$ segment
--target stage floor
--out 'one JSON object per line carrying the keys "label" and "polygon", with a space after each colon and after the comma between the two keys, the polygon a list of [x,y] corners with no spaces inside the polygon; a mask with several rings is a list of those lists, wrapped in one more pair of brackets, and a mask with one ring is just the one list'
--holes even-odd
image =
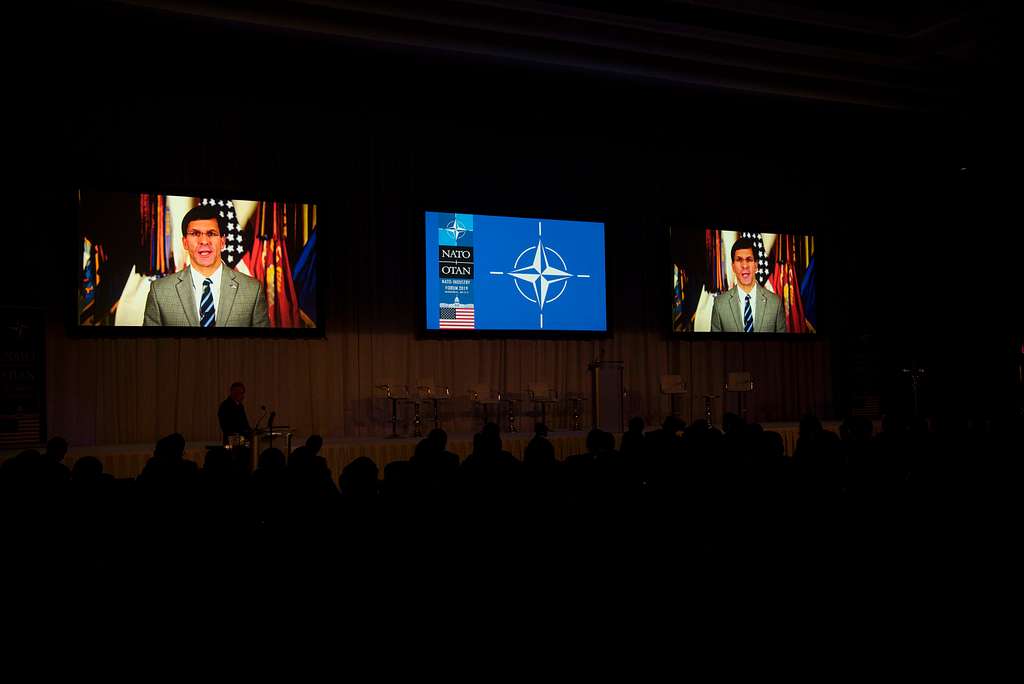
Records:
{"label": "stage floor", "polygon": [[[326,459],[335,479],[346,465],[361,456],[367,456],[375,462],[383,475],[383,469],[389,462],[410,459],[420,438],[410,437],[389,438],[385,437],[362,437],[326,440],[321,453]],[[64,462],[71,468],[78,458],[93,455],[104,464],[104,471],[118,478],[132,478],[138,475],[153,452],[153,444],[123,444],[119,445],[85,446],[72,445]],[[548,434],[559,460],[585,451],[586,432],[560,431]],[[795,422],[761,424],[765,430],[777,432],[783,437],[786,455],[792,455],[799,433],[799,425]],[[502,433],[503,448],[520,458],[533,434],[529,433]],[[463,458],[472,451],[472,434],[449,435],[448,449]],[[210,442],[191,442],[186,445],[186,458],[193,460],[201,465]],[[840,421],[823,421],[823,427],[834,432],[838,432]],[[302,445],[306,435],[296,435],[292,446]],[[0,455],[0,461],[12,456],[18,452],[5,452]],[[622,435],[616,435],[617,445]]]}

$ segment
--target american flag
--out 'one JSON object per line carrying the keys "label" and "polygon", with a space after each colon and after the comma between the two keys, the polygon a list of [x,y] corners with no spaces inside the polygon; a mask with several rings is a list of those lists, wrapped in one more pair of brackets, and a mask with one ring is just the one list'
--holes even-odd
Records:
{"label": "american flag", "polygon": [[41,426],[41,415],[37,413],[19,413],[11,416],[0,416],[0,449],[23,448],[38,446],[44,442]]}
{"label": "american flag", "polygon": [[459,307],[445,306],[440,307],[440,316],[439,327],[442,329],[475,329],[474,308],[471,304]]}
{"label": "american flag", "polygon": [[224,262],[234,269],[242,259],[243,249],[243,234],[244,226],[240,226],[231,200],[208,198],[203,198],[200,204],[211,206],[217,209],[221,218],[227,223],[227,233],[224,237],[225,245],[221,255]]}
{"label": "american flag", "polygon": [[768,282],[771,272],[769,265],[768,255],[765,250],[764,242],[760,232],[744,232],[740,232],[740,237],[750,239],[754,242],[755,248],[755,255],[758,265],[756,275],[756,279],[759,285],[763,286]]}

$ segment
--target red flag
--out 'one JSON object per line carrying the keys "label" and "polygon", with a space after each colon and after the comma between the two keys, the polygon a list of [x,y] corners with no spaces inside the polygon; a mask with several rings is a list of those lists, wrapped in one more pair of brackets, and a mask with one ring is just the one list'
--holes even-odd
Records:
{"label": "red flag", "polygon": [[774,246],[775,260],[775,268],[768,280],[774,291],[782,300],[786,318],[787,331],[797,333],[807,333],[806,318],[795,268],[796,260],[796,248],[795,239],[789,235],[779,234]]}
{"label": "red flag", "polygon": [[301,327],[302,325],[288,254],[286,239],[290,227],[288,221],[288,206],[281,203],[261,201],[253,218],[257,226],[251,251],[244,257],[244,261],[253,277],[264,284],[268,308],[268,316],[272,327]]}

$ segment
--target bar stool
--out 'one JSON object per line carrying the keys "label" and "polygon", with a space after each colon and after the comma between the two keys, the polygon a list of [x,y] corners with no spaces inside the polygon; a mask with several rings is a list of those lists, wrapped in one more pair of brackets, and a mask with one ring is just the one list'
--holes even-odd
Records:
{"label": "bar stool", "polygon": [[670,396],[670,413],[675,417],[679,417],[678,411],[676,405],[676,399],[687,394],[688,390],[685,383],[680,375],[660,375],[660,392]]}
{"label": "bar stool", "polygon": [[541,411],[541,417],[540,422],[546,425],[546,406],[552,404],[558,404],[557,392],[546,382],[528,382],[527,394],[529,401],[533,402],[535,407],[539,404]]}
{"label": "bar stool", "polygon": [[748,371],[731,371],[727,373],[727,380],[724,386],[725,392],[738,393],[739,407],[739,415],[746,419],[746,411],[744,407],[744,396],[748,393],[754,391],[754,383],[752,378],[752,374]]}
{"label": "bar stool", "polygon": [[397,407],[399,403],[409,403],[413,404],[415,408],[414,415],[414,436],[421,437],[421,419],[419,407],[419,402],[411,398],[408,385],[401,385],[388,383],[384,383],[376,386],[376,388],[382,391],[387,399],[391,400],[392,410],[391,420],[392,424],[392,433],[389,438],[396,438],[399,436],[397,432],[398,417],[397,412]]}
{"label": "bar stool", "polygon": [[581,430],[581,422],[586,398],[581,392],[567,392],[565,397],[572,420],[572,430],[577,432]]}
{"label": "bar stool", "polygon": [[712,412],[713,400],[718,399],[721,395],[713,394],[704,394],[702,396],[704,400],[704,415],[708,428],[713,427],[713,417]]}
{"label": "bar stool", "polygon": [[496,414],[500,414],[500,405],[502,401],[499,393],[494,392],[489,385],[483,383],[479,383],[469,387],[469,394],[474,406],[480,406],[482,410],[484,425],[488,422],[488,411],[492,406],[495,410]]}
{"label": "bar stool", "polygon": [[420,400],[431,402],[433,409],[433,417],[434,429],[441,429],[441,424],[439,406],[440,402],[450,400],[451,396],[450,388],[446,386],[435,386],[433,378],[420,378],[417,382],[417,391]]}

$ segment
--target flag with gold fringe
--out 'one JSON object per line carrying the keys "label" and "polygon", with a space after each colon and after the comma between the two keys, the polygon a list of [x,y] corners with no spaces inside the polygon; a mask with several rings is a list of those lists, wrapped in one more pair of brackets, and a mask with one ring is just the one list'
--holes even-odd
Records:
{"label": "flag with gold fringe", "polygon": [[709,294],[718,294],[728,289],[729,256],[724,252],[720,229],[706,229],[705,236],[706,271],[707,276],[706,287]]}
{"label": "flag with gold fringe", "polygon": [[299,312],[304,324],[308,327],[315,327],[315,323],[318,319],[317,300],[317,280],[318,276],[317,259],[317,233],[314,229],[304,247],[295,265],[292,277],[298,297]]}
{"label": "flag with gold fringe", "polygon": [[142,193],[139,197],[139,244],[146,248],[148,259],[148,268],[139,270],[153,274],[167,274],[177,270],[174,262],[172,241],[175,237],[175,232],[168,219],[166,196],[162,195]]}
{"label": "flag with gold fringe", "polygon": [[678,265],[674,265],[673,309],[673,330],[679,332],[683,331],[687,329],[685,318],[685,290],[687,277],[685,270]]}
{"label": "flag with gold fringe", "polygon": [[809,333],[800,288],[800,276],[798,269],[800,258],[798,243],[801,237],[785,234],[778,234],[773,249],[775,266],[769,279],[772,289],[782,300],[785,313],[787,331],[793,333]]}
{"label": "flag with gold fringe", "polygon": [[294,221],[294,211],[289,211],[289,204],[274,202],[260,202],[252,218],[256,227],[252,248],[243,259],[253,277],[264,284],[271,327],[302,327],[302,323],[287,248],[289,229],[294,233],[295,225],[289,222],[290,213]]}
{"label": "flag with gold fringe", "polygon": [[98,321],[96,302],[97,289],[101,281],[101,265],[105,258],[102,246],[93,244],[88,238],[83,238],[83,265],[79,298],[79,319],[81,325],[95,325]]}

